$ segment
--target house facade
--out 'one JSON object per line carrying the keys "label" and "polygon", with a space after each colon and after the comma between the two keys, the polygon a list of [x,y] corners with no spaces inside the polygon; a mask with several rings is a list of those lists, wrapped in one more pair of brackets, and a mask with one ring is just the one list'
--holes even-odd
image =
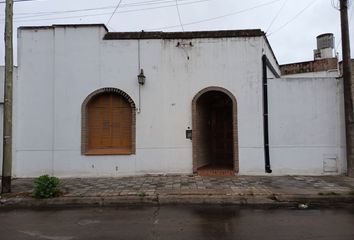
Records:
{"label": "house facade", "polygon": [[264,33],[260,30],[213,31],[203,32],[109,32],[104,25],[56,25],[45,27],[21,27],[18,31],[18,76],[14,83],[13,177],[32,177],[44,174],[51,174],[62,177],[120,176],[146,174],[203,173],[204,170],[214,172],[220,171],[224,174],[254,175],[315,174],[343,174],[346,170],[342,83],[337,78],[305,79],[289,80],[280,78],[280,69]]}

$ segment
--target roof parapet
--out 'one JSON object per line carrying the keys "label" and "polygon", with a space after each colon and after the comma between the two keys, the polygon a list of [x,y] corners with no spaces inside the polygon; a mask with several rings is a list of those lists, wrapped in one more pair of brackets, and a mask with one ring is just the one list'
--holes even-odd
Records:
{"label": "roof parapet", "polygon": [[159,31],[153,32],[147,32],[143,31],[139,32],[109,32],[105,35],[104,40],[128,39],[182,39],[205,38],[223,38],[246,37],[258,37],[265,36],[265,33],[259,29],[252,29],[250,30],[233,30],[211,31],[201,31],[179,32],[163,32]]}

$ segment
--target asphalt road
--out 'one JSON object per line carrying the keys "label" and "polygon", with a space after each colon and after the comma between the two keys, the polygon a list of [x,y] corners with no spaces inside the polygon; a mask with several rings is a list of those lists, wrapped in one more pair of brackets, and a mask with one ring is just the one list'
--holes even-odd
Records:
{"label": "asphalt road", "polygon": [[235,207],[209,206],[165,206],[160,208],[156,207],[99,208],[47,210],[0,210],[0,240],[28,240],[38,239],[49,240],[63,240],[80,239],[84,240],[97,239],[182,239],[245,239],[250,240],[257,239],[268,240],[285,239],[304,240],[312,239],[325,240],[354,240],[354,209],[336,210],[266,210],[240,209]]}

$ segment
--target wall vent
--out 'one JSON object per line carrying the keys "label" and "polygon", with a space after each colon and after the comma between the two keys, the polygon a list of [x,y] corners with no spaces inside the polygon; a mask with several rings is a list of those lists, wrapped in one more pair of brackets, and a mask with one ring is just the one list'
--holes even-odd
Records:
{"label": "wall vent", "polygon": [[324,173],[338,172],[337,161],[337,155],[334,155],[327,154],[323,155],[323,169]]}

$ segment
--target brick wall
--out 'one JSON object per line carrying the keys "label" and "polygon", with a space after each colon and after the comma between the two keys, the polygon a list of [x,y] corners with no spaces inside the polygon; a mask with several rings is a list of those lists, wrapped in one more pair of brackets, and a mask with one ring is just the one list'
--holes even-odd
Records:
{"label": "brick wall", "polygon": [[280,65],[281,74],[283,75],[298,74],[300,73],[317,72],[330,70],[337,69],[337,58],[329,58],[327,59],[323,59],[311,61],[295,63],[290,64]]}

